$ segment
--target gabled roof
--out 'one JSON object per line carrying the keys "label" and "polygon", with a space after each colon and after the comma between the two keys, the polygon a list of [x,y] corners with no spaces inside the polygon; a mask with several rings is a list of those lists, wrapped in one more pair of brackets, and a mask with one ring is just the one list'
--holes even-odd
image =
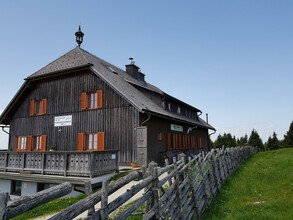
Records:
{"label": "gabled roof", "polygon": [[[5,118],[8,112],[17,101],[20,95],[24,93],[24,90],[28,88],[29,81],[35,81],[44,78],[56,76],[78,69],[85,68],[89,69],[106,82],[129,102],[139,111],[158,115],[158,116],[170,118],[210,129],[215,130],[213,127],[202,120],[197,121],[181,115],[165,110],[160,106],[155,103],[141,92],[132,85],[134,85],[142,87],[146,89],[162,95],[167,95],[160,89],[146,82],[142,82],[135,79],[128,75],[126,72],[115,66],[78,47],[75,48],[49,64],[26,78],[26,82],[24,84],[4,111],[0,118],[0,124],[6,122]],[[187,103],[186,106],[190,106]],[[199,110],[193,107],[194,109]]]}

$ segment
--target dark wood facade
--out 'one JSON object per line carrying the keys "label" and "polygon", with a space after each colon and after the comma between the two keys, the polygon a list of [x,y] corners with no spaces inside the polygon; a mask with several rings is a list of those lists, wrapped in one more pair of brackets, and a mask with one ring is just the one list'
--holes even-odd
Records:
{"label": "dark wood facade", "polygon": [[[77,151],[77,137],[78,133],[105,132],[105,150],[119,149],[119,155],[120,161],[129,162],[133,161],[136,154],[134,146],[134,128],[138,127],[139,114],[137,110],[128,103],[124,98],[111,88],[102,80],[90,71],[75,73],[59,78],[55,78],[45,81],[35,82],[31,87],[30,91],[18,108],[13,117],[10,124],[10,145],[14,150],[17,145],[15,136],[42,135],[47,135],[47,151],[51,148],[60,151]],[[102,103],[102,108],[90,110],[81,110],[80,101],[80,97],[83,92],[92,92],[98,90],[103,90]],[[47,112],[45,115],[33,116],[29,116],[30,100],[38,99],[47,99]],[[72,115],[72,126],[54,127],[54,116]]]}

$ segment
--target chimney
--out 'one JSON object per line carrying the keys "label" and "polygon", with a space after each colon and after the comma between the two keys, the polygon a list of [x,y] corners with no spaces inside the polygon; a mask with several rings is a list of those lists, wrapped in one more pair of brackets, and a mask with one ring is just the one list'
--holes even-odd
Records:
{"label": "chimney", "polygon": [[132,77],[133,78],[139,81],[145,82],[145,76],[144,74],[140,72],[140,68],[139,67],[135,65],[135,62],[133,58],[129,58],[130,62],[130,64],[125,65],[126,67],[126,73]]}

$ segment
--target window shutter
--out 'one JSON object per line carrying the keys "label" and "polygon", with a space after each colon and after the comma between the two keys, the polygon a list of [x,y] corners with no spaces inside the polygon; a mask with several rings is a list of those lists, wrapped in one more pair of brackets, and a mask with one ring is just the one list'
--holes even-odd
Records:
{"label": "window shutter", "polygon": [[98,90],[97,93],[97,108],[102,108],[102,103],[103,99],[102,98],[103,94],[102,90]]}
{"label": "window shutter", "polygon": [[80,100],[80,102],[81,110],[85,110],[87,107],[87,93],[81,93]]}
{"label": "window shutter", "polygon": [[41,138],[41,151],[46,151],[46,144],[47,146],[46,142],[47,136],[46,135],[42,135]]}
{"label": "window shutter", "polygon": [[171,135],[169,132],[167,135],[167,149],[170,150],[171,148]]}
{"label": "window shutter", "polygon": [[17,135],[16,137],[16,145],[15,149],[16,151],[20,151],[20,146],[19,141],[20,143],[20,139]]}
{"label": "window shutter", "polygon": [[98,135],[98,145],[97,150],[100,151],[104,151],[104,132],[99,132],[97,133]]}
{"label": "window shutter", "polygon": [[43,115],[47,113],[47,99],[42,99],[41,106],[41,115]]}
{"label": "window shutter", "polygon": [[26,151],[32,151],[33,150],[32,147],[32,136],[27,136],[26,149]]}
{"label": "window shutter", "polygon": [[85,134],[83,133],[78,133],[77,148],[78,151],[83,151],[84,149],[84,140]]}
{"label": "window shutter", "polygon": [[29,115],[32,116],[33,116],[35,112],[34,111],[35,105],[35,101],[33,100],[31,100],[30,103]]}
{"label": "window shutter", "polygon": [[174,134],[172,135],[173,143],[173,149],[176,149],[176,135]]}

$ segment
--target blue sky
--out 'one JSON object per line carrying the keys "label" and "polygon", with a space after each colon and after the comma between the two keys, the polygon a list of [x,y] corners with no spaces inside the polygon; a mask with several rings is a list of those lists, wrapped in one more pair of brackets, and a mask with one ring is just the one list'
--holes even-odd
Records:
{"label": "blue sky", "polygon": [[[74,34],[80,24],[85,36],[82,48],[98,56],[123,69],[129,57],[134,57],[137,64],[146,76],[146,80],[172,95],[202,110],[204,119],[207,112],[209,116],[209,122],[218,130],[213,139],[225,132],[240,137],[250,133],[252,129],[256,129],[265,143],[275,130],[279,139],[283,137],[293,119],[293,83],[293,1],[287,0],[226,0],[202,1],[194,0],[184,1],[164,0],[158,1],[152,0],[144,1],[130,0],[120,1],[116,0],[94,1],[31,1],[10,1],[0,2],[0,40],[1,44],[0,63],[1,84],[0,89],[0,112],[4,109],[23,83],[23,79],[75,47]],[[6,144],[6,134],[0,131],[0,149]]]}

